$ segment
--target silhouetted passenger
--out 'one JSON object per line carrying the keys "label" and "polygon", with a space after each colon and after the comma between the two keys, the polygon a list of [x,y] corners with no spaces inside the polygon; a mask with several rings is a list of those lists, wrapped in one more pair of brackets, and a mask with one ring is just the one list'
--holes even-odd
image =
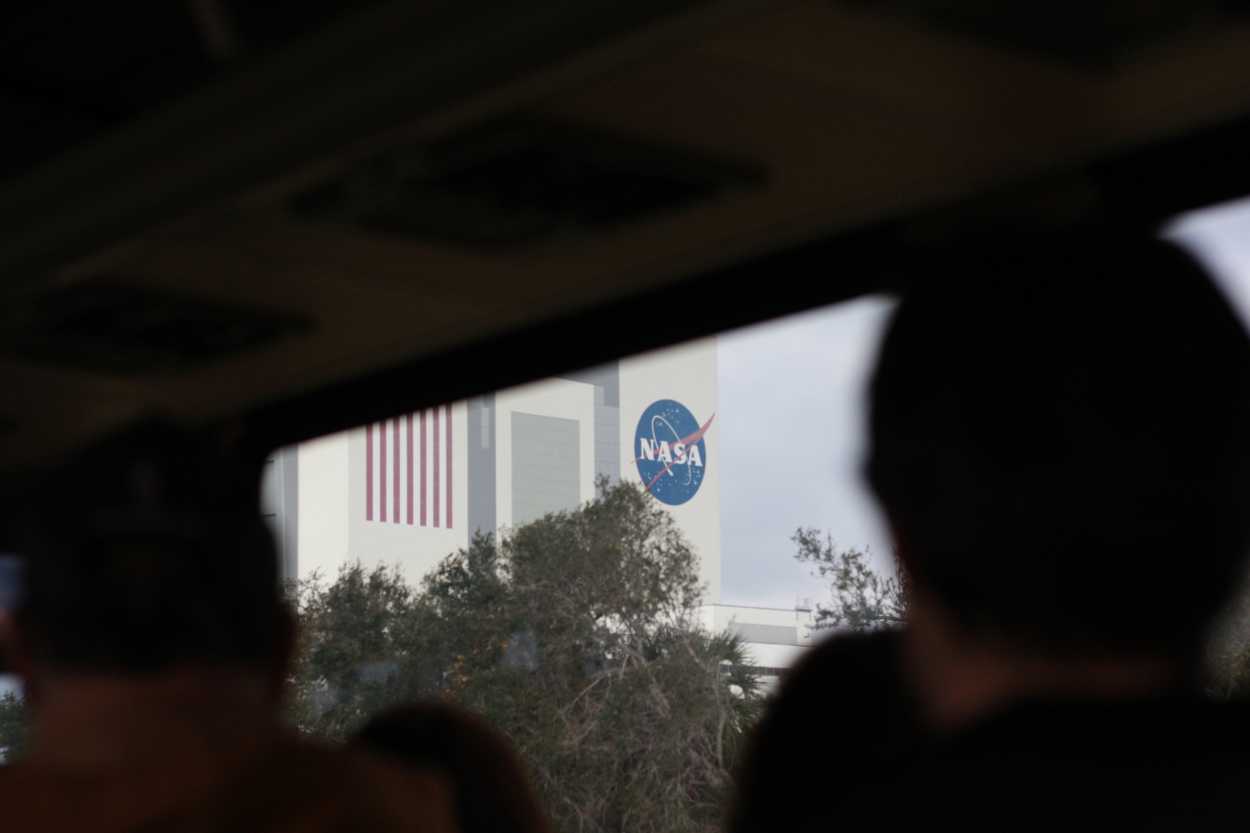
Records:
{"label": "silhouetted passenger", "polygon": [[875,782],[888,783],[915,754],[925,734],[919,723],[909,690],[903,685],[900,669],[901,638],[898,632],[847,635],[824,640],[791,669],[753,734],[746,759],[736,776],[736,793],[728,825],[729,833],[766,833],[799,830],[828,811],[831,804]]}
{"label": "silhouetted passenger", "polygon": [[524,767],[508,740],[474,715],[447,705],[424,704],[392,709],[374,717],[357,736],[356,743],[371,751],[408,766],[442,773],[451,781],[458,824],[462,833],[546,833],[549,826],[532,790]]}
{"label": "silhouetted passenger", "polygon": [[289,736],[279,725],[283,683],[291,647],[291,621],[282,600],[274,546],[258,512],[258,467],[240,464],[222,449],[166,425],[144,424],[80,455],[39,486],[21,538],[25,573],[4,645],[21,675],[33,719],[28,749],[18,765],[0,769],[0,825],[12,831],[209,831],[452,830],[450,794],[442,777],[398,768],[356,753],[322,749]]}
{"label": "silhouetted passenger", "polygon": [[[1238,807],[1250,772],[1244,753],[1250,726],[1243,708],[1203,700],[1198,665],[1209,626],[1241,579],[1250,538],[1250,341],[1230,306],[1191,258],[1170,244],[1107,234],[1059,241],[1049,250],[1004,247],[981,253],[966,277],[929,276],[902,300],[883,343],[871,389],[871,449],[866,470],[910,579],[907,629],[854,643],[836,640],[814,651],[785,686],[745,767],[733,833],[768,829],[1117,829],[1208,829]],[[769,807],[785,815],[782,828],[765,816]]]}

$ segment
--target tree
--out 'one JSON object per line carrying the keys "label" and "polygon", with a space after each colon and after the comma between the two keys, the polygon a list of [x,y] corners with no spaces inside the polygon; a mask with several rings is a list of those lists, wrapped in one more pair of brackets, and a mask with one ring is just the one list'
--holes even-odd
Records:
{"label": "tree", "polygon": [[697,557],[667,513],[636,485],[603,483],[597,497],[577,510],[548,515],[499,538],[478,535],[468,547],[445,558],[414,590],[393,570],[348,565],[331,586],[309,585],[302,590],[300,610],[306,636],[295,682],[297,721],[308,730],[338,736],[356,727],[373,708],[394,701],[439,696],[479,712],[510,736],[532,768],[537,786],[559,829],[571,831],[703,831],[717,828],[736,759],[761,705],[761,694],[740,641],[727,634],[710,634],[701,625]]}
{"label": "tree", "polygon": [[0,763],[11,761],[21,753],[25,743],[27,724],[27,712],[24,701],[15,693],[8,691],[0,695]]}
{"label": "tree", "polygon": [[815,574],[830,584],[830,604],[818,604],[816,610],[816,627],[864,631],[901,627],[906,621],[907,601],[905,574],[896,560],[894,576],[882,576],[870,564],[868,550],[836,548],[831,535],[811,528],[798,528],[792,538],[797,547],[796,560],[811,566]]}
{"label": "tree", "polygon": [[302,730],[330,739],[341,739],[360,726],[368,716],[399,699],[393,679],[397,664],[410,652],[404,638],[404,626],[413,619],[413,592],[396,569],[379,567],[368,573],[358,564],[342,568],[336,580],[327,586],[318,574],[294,586],[294,602],[299,615],[298,629],[300,644],[290,681],[293,722]]}
{"label": "tree", "polygon": [[1250,697],[1250,585],[1245,585],[1238,592],[1215,627],[1207,648],[1208,692],[1218,699],[1245,699]]}

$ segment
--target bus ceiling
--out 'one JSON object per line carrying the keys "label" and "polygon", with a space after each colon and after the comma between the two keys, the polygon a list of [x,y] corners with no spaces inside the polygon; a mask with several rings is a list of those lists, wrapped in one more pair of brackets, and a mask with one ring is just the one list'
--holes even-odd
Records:
{"label": "bus ceiling", "polygon": [[[377,415],[485,390],[893,285],[917,251],[932,254],[992,217],[1044,232],[1099,216],[1153,225],[1173,211],[1250,192],[1250,169],[1239,158],[1250,128],[1250,25],[1228,2],[1052,3],[1035,11],[993,2],[791,0],[508,2],[247,3],[239,0],[91,7],[54,1],[5,11],[0,101],[10,115],[0,142],[0,383],[0,468],[30,464],[142,413],[159,411],[202,422],[234,421],[272,440],[295,440]],[[580,332],[620,333],[586,350],[569,350]]]}

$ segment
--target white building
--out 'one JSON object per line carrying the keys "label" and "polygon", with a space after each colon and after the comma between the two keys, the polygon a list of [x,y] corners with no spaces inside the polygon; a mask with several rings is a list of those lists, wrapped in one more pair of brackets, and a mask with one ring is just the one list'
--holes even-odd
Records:
{"label": "white building", "polygon": [[597,478],[623,478],[641,483],[669,511],[700,556],[701,577],[706,589],[705,625],[715,629],[731,628],[742,635],[768,680],[790,665],[811,639],[807,612],[721,606],[720,494],[717,452],[717,351],[715,339],[706,339],[597,368],[379,422],[283,450],[270,463],[264,487],[266,509],[278,535],[288,577],[333,576],[344,562],[396,565],[414,582],[448,554],[468,544],[473,533],[502,531],[558,510],[571,509],[593,497]]}
{"label": "white building", "polygon": [[714,631],[729,630],[737,634],[745,644],[757,673],[766,692],[775,688],[784,672],[798,661],[804,653],[817,639],[812,611],[804,608],[789,609],[709,604],[704,608],[704,625]]}

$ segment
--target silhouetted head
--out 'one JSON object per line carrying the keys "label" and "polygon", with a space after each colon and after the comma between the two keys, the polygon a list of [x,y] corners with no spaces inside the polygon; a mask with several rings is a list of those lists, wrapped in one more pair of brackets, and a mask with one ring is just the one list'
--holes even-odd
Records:
{"label": "silhouetted head", "polygon": [[1109,234],[1065,241],[1047,251],[1003,246],[969,261],[967,275],[934,276],[904,298],[887,332],[872,384],[868,477],[894,527],[910,577],[966,627],[1053,653],[1190,654],[1241,575],[1250,530],[1250,341],[1229,304],[1191,257],[1168,243]]}
{"label": "silhouetted head", "polygon": [[533,794],[524,768],[508,740],[479,718],[458,708],[440,704],[426,704],[396,708],[375,716],[357,736],[356,743],[374,753],[411,767],[438,770],[452,781],[460,829],[466,833],[542,833],[549,828]]}
{"label": "silhouetted head", "polygon": [[290,639],[273,540],[259,513],[259,468],[209,439],[164,423],[147,421],[79,453],[44,478],[33,491],[20,536],[24,570],[15,617],[22,649],[31,666],[75,673],[144,674],[186,665],[249,666],[267,670],[284,661]]}

